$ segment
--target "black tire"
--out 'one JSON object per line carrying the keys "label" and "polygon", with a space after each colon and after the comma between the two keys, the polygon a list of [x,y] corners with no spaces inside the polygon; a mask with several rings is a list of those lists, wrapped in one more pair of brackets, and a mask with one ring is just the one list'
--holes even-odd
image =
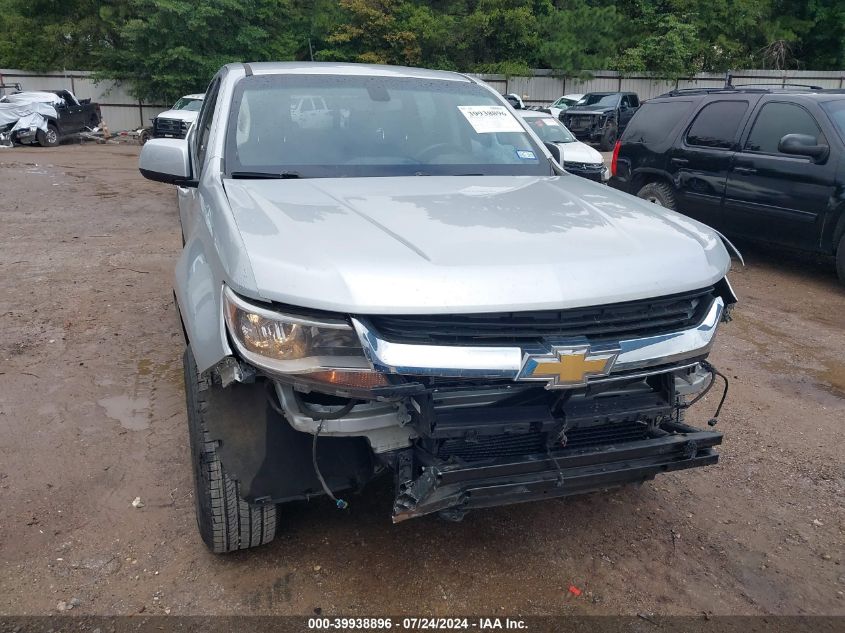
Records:
{"label": "black tire", "polygon": [[55,124],[48,122],[48,128],[46,132],[41,130],[37,132],[36,137],[38,144],[43,147],[54,147],[60,145],[60,135],[58,129]]}
{"label": "black tire", "polygon": [[836,253],[836,268],[840,283],[845,284],[845,235],[843,235],[839,242]]}
{"label": "black tire", "polygon": [[218,441],[209,435],[204,417],[209,406],[208,397],[209,390],[214,388],[209,377],[199,374],[189,346],[183,356],[188,423],[195,484],[196,515],[200,536],[213,553],[225,553],[266,544],[273,540],[276,530],[276,506],[272,504],[251,504],[241,499],[239,482],[227,474],[217,452]]}
{"label": "black tire", "polygon": [[667,184],[662,182],[651,182],[642,187],[637,194],[637,196],[648,201],[671,210],[676,210],[676,205],[673,189]]}
{"label": "black tire", "polygon": [[605,152],[611,151],[614,149],[618,136],[616,124],[609,124],[603,133],[599,145],[599,150]]}

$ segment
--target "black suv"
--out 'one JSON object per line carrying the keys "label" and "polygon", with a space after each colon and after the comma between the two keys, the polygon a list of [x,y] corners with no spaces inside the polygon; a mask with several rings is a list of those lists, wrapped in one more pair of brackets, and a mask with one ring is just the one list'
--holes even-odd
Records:
{"label": "black suv", "polygon": [[641,105],[636,92],[595,92],[584,95],[580,101],[560,114],[560,120],[579,140],[599,144],[601,151],[610,151],[614,146],[619,135],[623,133],[634,114]]}
{"label": "black suv", "polygon": [[836,256],[837,273],[845,284],[845,91],[730,88],[679,90],[645,102],[613,150],[611,186],[698,219],[728,234]]}

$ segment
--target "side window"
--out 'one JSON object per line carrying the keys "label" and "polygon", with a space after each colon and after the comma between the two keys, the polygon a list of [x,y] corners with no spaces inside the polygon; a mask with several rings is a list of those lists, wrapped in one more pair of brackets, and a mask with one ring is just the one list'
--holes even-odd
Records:
{"label": "side window", "polygon": [[692,102],[671,98],[670,100],[659,102],[650,101],[643,104],[633,116],[624,133],[622,138],[624,142],[641,143],[648,145],[656,144],[666,140],[692,108]]}
{"label": "side window", "polygon": [[635,95],[629,95],[629,99],[631,107],[636,108],[640,106],[639,101],[637,96]]}
{"label": "side window", "polygon": [[196,149],[195,153],[196,159],[196,172],[200,172],[204,164],[210,138],[210,131],[220,86],[220,79],[217,78],[213,80],[206,93],[202,108],[198,118],[197,129],[195,137],[196,141]]}
{"label": "side window", "polygon": [[748,101],[718,101],[707,104],[696,116],[686,135],[686,141],[687,145],[723,149],[729,149],[733,147],[739,125],[748,107]]}
{"label": "side window", "polygon": [[818,144],[821,131],[813,116],[809,112],[799,105],[779,102],[769,102],[762,107],[755,121],[744,148],[746,151],[777,154],[780,139],[787,134],[805,134],[814,137]]}
{"label": "side window", "polygon": [[627,108],[631,107],[631,103],[630,103],[628,95],[623,95],[621,101],[621,105],[623,108]]}

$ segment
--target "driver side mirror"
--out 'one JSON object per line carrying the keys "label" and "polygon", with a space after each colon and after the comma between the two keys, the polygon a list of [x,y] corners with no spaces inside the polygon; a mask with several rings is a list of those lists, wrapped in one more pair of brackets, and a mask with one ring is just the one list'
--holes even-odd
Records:
{"label": "driver side mirror", "polygon": [[781,138],[778,144],[778,152],[786,154],[793,155],[806,156],[812,158],[816,162],[821,162],[825,160],[829,153],[829,146],[817,144],[817,139],[811,135],[801,134],[787,134]]}
{"label": "driver side mirror", "polygon": [[197,181],[192,179],[188,143],[186,139],[151,139],[144,144],[139,158],[139,170],[144,177],[151,180],[188,187],[197,186]]}

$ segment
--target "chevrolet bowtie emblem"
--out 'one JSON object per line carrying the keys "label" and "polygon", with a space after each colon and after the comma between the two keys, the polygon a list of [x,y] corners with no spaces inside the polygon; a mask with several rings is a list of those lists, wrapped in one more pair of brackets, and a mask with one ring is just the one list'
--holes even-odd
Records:
{"label": "chevrolet bowtie emblem", "polygon": [[551,353],[537,354],[524,353],[521,369],[516,380],[547,381],[547,388],[569,388],[587,385],[588,378],[596,376],[608,376],[618,356],[618,351],[612,350],[592,351],[589,345],[553,347]]}

